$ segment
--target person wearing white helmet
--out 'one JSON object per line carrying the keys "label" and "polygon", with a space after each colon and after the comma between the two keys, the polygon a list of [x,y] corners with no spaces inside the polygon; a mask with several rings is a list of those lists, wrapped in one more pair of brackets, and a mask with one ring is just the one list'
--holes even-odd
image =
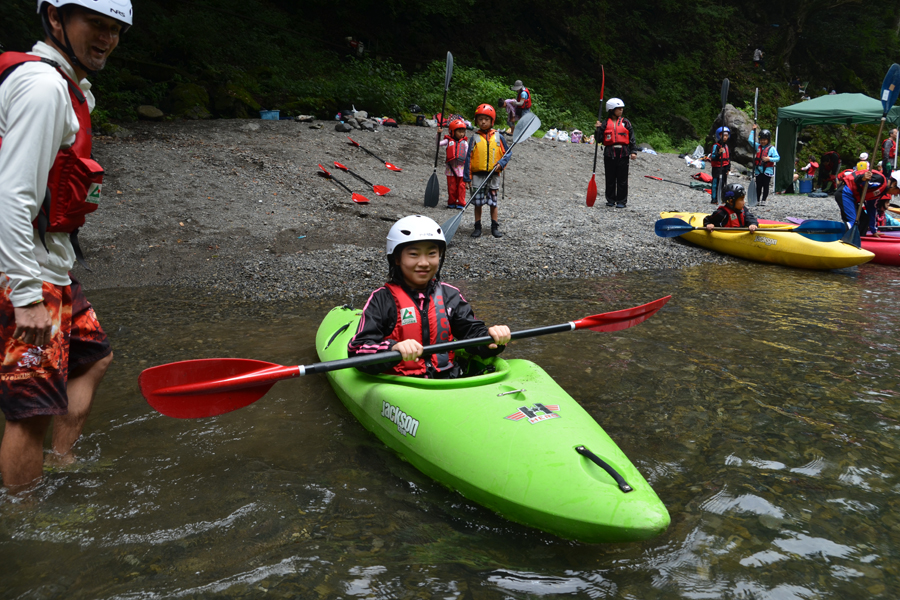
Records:
{"label": "person wearing white helmet", "polygon": [[4,486],[15,491],[31,486],[42,477],[44,435],[54,419],[50,459],[60,465],[73,462],[72,448],[81,434],[97,387],[113,357],[109,343],[79,285],[69,274],[76,259],[82,260],[76,234],[86,215],[97,208],[104,169],[91,159],[90,113],[95,103],[87,76],[101,70],[118,43],[120,34],[133,22],[129,0],[38,0],[37,8],[46,34],[28,53],[6,52],[0,55],[0,233],[0,406],[7,421],[0,447],[0,473]]}
{"label": "person wearing white helmet", "polygon": [[630,121],[622,116],[624,109],[624,102],[618,98],[612,98],[606,103],[607,117],[602,121],[596,121],[595,140],[604,145],[604,162],[606,207],[626,208],[627,203],[629,160],[637,159],[634,130]]}
{"label": "person wearing white helmet", "polygon": [[455,378],[461,376],[464,371],[452,352],[423,357],[423,346],[459,339],[466,339],[490,335],[495,343],[488,346],[473,347],[468,351],[484,358],[499,354],[510,341],[510,329],[503,325],[487,326],[475,317],[471,307],[457,288],[440,281],[440,271],[445,257],[446,243],[441,227],[430,218],[420,215],[403,217],[393,225],[387,236],[386,253],[388,264],[388,281],[372,293],[365,304],[356,334],[348,344],[349,356],[370,354],[394,350],[400,352],[402,359],[394,364],[386,363],[360,367],[361,371],[372,374],[382,373],[431,378]]}

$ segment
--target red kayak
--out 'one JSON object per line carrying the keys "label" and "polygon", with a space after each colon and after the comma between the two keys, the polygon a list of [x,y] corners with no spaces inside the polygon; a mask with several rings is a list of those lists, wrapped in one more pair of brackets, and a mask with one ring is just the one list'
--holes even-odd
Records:
{"label": "red kayak", "polygon": [[[879,237],[869,235],[861,236],[861,247],[875,255],[871,262],[874,263],[895,266],[900,266],[900,237],[893,232],[889,233],[885,232]],[[789,218],[788,221],[792,223],[802,223],[803,219]],[[769,221],[760,219],[760,223],[780,223],[775,221]]]}

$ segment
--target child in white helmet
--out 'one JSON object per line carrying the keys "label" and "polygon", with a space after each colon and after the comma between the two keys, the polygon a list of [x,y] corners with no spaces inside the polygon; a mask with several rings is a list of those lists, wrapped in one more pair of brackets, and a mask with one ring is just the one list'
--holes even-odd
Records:
{"label": "child in white helmet", "polygon": [[606,107],[608,114],[606,119],[596,122],[595,139],[604,145],[605,194],[607,207],[625,208],[627,203],[629,160],[637,159],[634,130],[630,121],[622,116],[624,109],[624,102],[618,98],[612,98],[607,102]]}
{"label": "child in white helmet", "polygon": [[360,367],[361,371],[372,374],[380,373],[431,378],[457,378],[463,373],[460,365],[454,361],[454,352],[423,357],[423,346],[459,339],[467,339],[489,335],[495,340],[493,345],[472,347],[468,352],[485,358],[499,354],[510,341],[511,334],[508,326],[496,325],[489,328],[475,317],[470,306],[458,289],[440,281],[440,271],[446,251],[446,242],[441,227],[430,218],[420,215],[403,217],[393,225],[387,237],[388,282],[374,291],[365,304],[357,332],[348,345],[348,356],[369,354],[394,350],[400,352],[402,360],[394,364],[386,363]]}

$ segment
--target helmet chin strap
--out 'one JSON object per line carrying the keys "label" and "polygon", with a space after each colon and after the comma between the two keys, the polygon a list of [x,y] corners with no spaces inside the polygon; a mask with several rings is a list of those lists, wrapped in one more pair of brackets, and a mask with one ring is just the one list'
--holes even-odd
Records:
{"label": "helmet chin strap", "polygon": [[52,32],[49,23],[49,19],[45,11],[42,20],[42,25],[47,36],[52,39],[56,46],[63,51],[72,62],[73,66],[78,68],[90,76],[96,75],[97,70],[91,69],[84,65],[77,56],[69,40],[66,30],[63,16],[59,9],[57,9],[63,34],[65,40],[65,44],[61,43]]}

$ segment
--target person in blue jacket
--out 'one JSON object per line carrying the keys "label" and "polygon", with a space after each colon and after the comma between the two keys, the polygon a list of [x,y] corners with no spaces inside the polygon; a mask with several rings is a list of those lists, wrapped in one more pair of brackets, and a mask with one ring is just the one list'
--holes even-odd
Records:
{"label": "person in blue jacket", "polygon": [[769,186],[774,173],[774,165],[780,161],[780,157],[775,146],[771,144],[771,132],[766,129],[759,131],[757,140],[758,125],[754,124],[749,140],[754,149],[754,161],[753,176],[756,182],[757,192],[759,198],[758,206],[765,207],[767,198],[769,194]]}

